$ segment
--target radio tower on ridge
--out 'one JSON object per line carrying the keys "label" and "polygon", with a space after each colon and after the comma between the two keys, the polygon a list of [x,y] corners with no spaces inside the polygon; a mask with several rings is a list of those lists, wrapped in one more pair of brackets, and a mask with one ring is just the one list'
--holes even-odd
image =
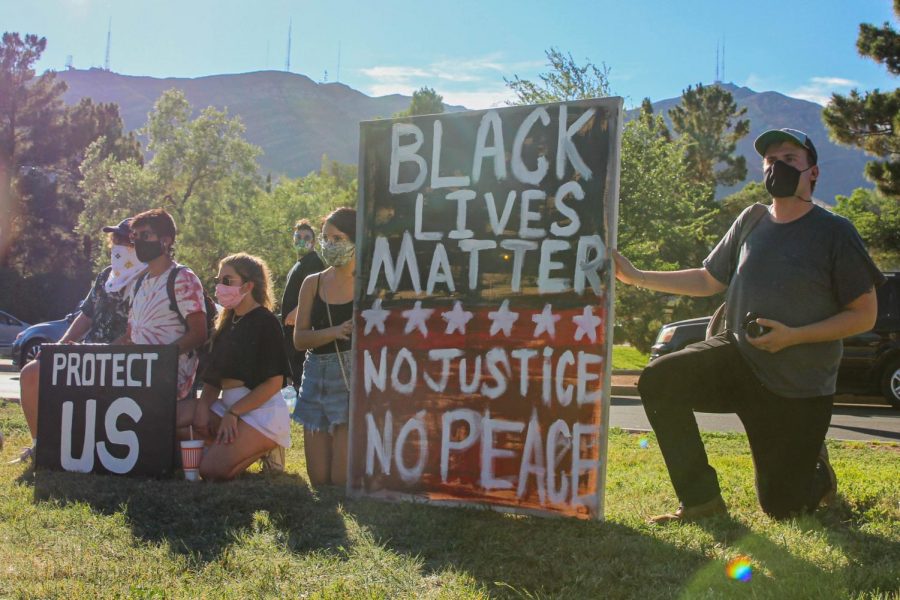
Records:
{"label": "radio tower on ridge", "polygon": [[104,66],[104,71],[110,71],[110,57],[111,35],[111,17],[109,18],[108,27],[107,38],[105,55]]}
{"label": "radio tower on ridge", "polygon": [[291,52],[292,23],[292,18],[289,22],[288,38],[287,45],[287,52],[285,66],[285,71],[290,72]]}

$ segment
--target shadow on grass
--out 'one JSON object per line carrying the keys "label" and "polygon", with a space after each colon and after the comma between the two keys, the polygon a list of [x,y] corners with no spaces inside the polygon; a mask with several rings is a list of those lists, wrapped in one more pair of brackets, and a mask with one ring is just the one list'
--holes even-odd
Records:
{"label": "shadow on grass", "polygon": [[[741,522],[729,517],[703,521],[697,523],[720,545],[728,549],[730,559],[742,555],[751,558],[753,565],[753,586],[732,586],[734,597],[844,598],[876,593],[884,593],[897,588],[896,558],[900,553],[897,544],[879,536],[870,535],[852,526],[838,516],[838,511],[831,509],[800,516],[783,522],[794,526],[806,536],[820,536],[828,541],[827,546],[839,549],[849,562],[831,563],[824,568],[797,556],[796,551],[806,550],[791,545],[797,543],[785,539],[779,542],[751,530]],[[721,567],[711,563],[696,573],[684,589],[687,596],[709,589],[724,591]],[[830,557],[827,553],[816,558],[820,562],[827,562]]]}
{"label": "shadow on grass", "polygon": [[347,510],[372,532],[377,542],[393,551],[419,557],[423,561],[423,571],[438,573],[448,570],[465,572],[487,588],[492,595],[519,597],[615,598],[670,597],[677,594],[691,574],[709,561],[700,552],[678,547],[639,530],[613,522],[598,523],[554,518],[526,517],[475,509],[447,508],[407,503],[390,504],[369,500],[354,500],[347,503]]}
{"label": "shadow on grass", "polygon": [[267,513],[268,522],[278,531],[282,542],[292,551],[301,553],[323,548],[330,549],[347,545],[345,524],[338,512],[339,492],[328,490],[313,493],[301,477],[288,473],[276,474],[246,473],[232,482],[216,484],[188,482],[181,480],[123,478],[108,476],[42,471],[35,473],[30,469],[19,477],[20,482],[34,485],[34,502],[84,503],[103,515],[123,514],[135,537],[154,543],[166,543],[173,553],[192,555],[202,562],[215,560],[241,535],[255,532],[260,526],[258,518],[261,511]]}

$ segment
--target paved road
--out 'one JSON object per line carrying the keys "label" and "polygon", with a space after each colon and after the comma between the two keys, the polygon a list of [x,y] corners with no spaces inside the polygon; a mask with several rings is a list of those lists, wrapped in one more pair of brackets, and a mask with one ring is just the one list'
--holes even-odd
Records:
{"label": "paved road", "polygon": [[[861,405],[837,404],[834,409],[831,426],[827,435],[828,439],[869,441],[900,441],[900,411],[885,405]],[[651,430],[639,397],[613,396],[612,401],[610,421],[611,426],[637,430]],[[738,418],[732,414],[696,413],[701,430],[710,431],[735,431],[744,432],[743,426]]]}
{"label": "paved road", "polygon": [[[900,441],[900,411],[886,406],[856,406],[844,405],[835,407],[832,424],[827,436],[832,439],[859,440]],[[610,424],[615,427],[636,430],[650,430],[649,424],[638,397],[614,396],[612,400]],[[711,431],[744,431],[742,424],[734,414],[720,414],[698,413],[698,422],[702,430]],[[15,399],[19,398],[18,373],[0,372],[0,398]]]}

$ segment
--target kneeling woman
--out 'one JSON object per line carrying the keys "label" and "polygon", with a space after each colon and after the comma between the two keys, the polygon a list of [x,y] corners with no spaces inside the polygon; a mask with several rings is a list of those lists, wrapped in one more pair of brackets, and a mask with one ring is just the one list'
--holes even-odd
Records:
{"label": "kneeling woman", "polygon": [[214,336],[210,363],[202,377],[204,385],[199,399],[182,401],[179,405],[179,424],[186,420],[192,423],[195,432],[210,442],[199,468],[201,477],[207,480],[227,480],[235,477],[255,461],[277,446],[290,447],[290,416],[280,391],[289,372],[280,322],[271,311],[270,278],[268,267],[261,259],[244,253],[227,256],[219,264],[216,291],[217,300],[224,308],[219,317]]}

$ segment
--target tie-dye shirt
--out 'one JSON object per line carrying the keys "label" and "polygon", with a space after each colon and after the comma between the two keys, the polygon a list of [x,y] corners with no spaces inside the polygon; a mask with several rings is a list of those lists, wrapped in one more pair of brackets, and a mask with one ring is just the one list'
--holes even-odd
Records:
{"label": "tie-dye shirt", "polygon": [[[173,343],[185,334],[186,327],[170,307],[170,301],[166,287],[170,270],[179,265],[174,264],[159,276],[145,276],[137,292],[133,297],[128,323],[130,328],[130,338],[134,344],[149,344],[168,345]],[[175,279],[174,292],[179,310],[185,318],[192,314],[200,312],[205,314],[205,308],[203,290],[200,279],[188,268],[182,266]],[[179,355],[178,370],[178,399],[183,399],[190,393],[194,381],[198,360],[196,353],[188,353]]]}

